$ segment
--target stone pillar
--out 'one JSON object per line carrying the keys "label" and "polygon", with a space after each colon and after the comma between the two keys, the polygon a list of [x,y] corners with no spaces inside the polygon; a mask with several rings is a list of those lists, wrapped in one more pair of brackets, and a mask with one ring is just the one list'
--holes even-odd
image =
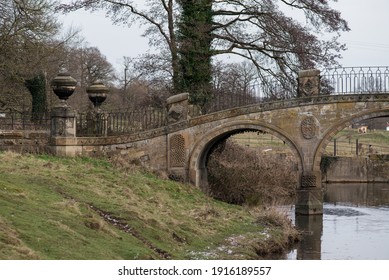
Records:
{"label": "stone pillar", "polygon": [[93,134],[97,136],[108,136],[108,115],[102,111],[100,107],[106,99],[109,92],[109,88],[105,86],[102,82],[96,81],[89,86],[86,90],[88,97],[94,106],[94,110],[91,115],[93,119],[90,123],[92,124]]}
{"label": "stone pillar", "polygon": [[[319,127],[320,125],[319,121],[312,116],[307,115],[301,118],[300,129],[300,141],[304,151],[303,166],[303,170],[299,177],[299,183],[297,191],[296,215],[321,215],[323,212],[323,192],[321,184],[321,174],[320,170],[316,171],[313,170],[314,152],[316,148]],[[320,94],[320,71],[315,69],[310,70],[304,70],[299,72],[298,83],[298,97],[308,97],[318,95]]]}
{"label": "stone pillar", "polygon": [[107,114],[103,112],[98,112],[98,120],[99,130],[101,134],[101,136],[108,136],[108,114]]}
{"label": "stone pillar", "polygon": [[297,92],[298,97],[307,97],[320,94],[320,70],[312,69],[310,70],[305,70],[299,71],[298,78],[298,94]]}
{"label": "stone pillar", "polygon": [[183,93],[181,94],[175,95],[167,99],[168,119],[168,124],[173,123],[185,120],[188,118],[188,111],[189,101],[188,103],[189,94],[187,93]]}
{"label": "stone pillar", "polygon": [[75,156],[77,153],[75,144],[76,142],[76,113],[68,106],[66,101],[74,92],[77,84],[76,80],[66,73],[60,73],[52,80],[51,85],[53,90],[60,100],[60,104],[53,108],[51,115],[51,140],[50,140],[54,155],[65,156]]}
{"label": "stone pillar", "polygon": [[103,111],[99,108],[93,108],[87,115],[87,134],[89,137],[104,136],[104,137],[108,135],[108,114]]}
{"label": "stone pillar", "polygon": [[[188,133],[174,134],[168,134],[167,139],[167,160],[167,167],[170,178],[178,181],[187,182],[188,178],[188,169],[187,165],[188,151],[188,142],[189,144]],[[186,93],[182,93],[177,95],[172,96],[167,99],[167,107],[168,115],[167,119],[169,124],[173,124],[178,122],[185,121],[188,119],[189,112],[188,111],[189,103],[188,99],[190,94]]]}
{"label": "stone pillar", "polygon": [[317,172],[304,172],[300,175],[299,182],[299,187],[297,190],[297,199],[296,203],[295,208],[296,215],[323,215],[323,191],[321,183],[321,172],[319,171]]}
{"label": "stone pillar", "polygon": [[51,116],[52,121],[51,128],[51,136],[54,137],[75,137],[76,135],[76,115],[74,111],[69,107],[65,106],[61,106],[53,108]]}
{"label": "stone pillar", "polygon": [[51,143],[53,150],[53,154],[60,156],[75,156],[77,153],[75,146],[76,138],[76,115],[74,111],[70,107],[64,106],[61,106],[53,108],[51,116],[52,123],[51,124]]}

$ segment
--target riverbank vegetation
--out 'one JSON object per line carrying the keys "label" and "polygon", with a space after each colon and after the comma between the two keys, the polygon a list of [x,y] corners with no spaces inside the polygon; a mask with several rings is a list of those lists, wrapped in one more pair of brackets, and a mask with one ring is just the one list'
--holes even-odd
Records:
{"label": "riverbank vegetation", "polygon": [[111,161],[83,158],[60,158],[44,155],[22,155],[4,151],[0,156],[0,259],[247,259],[270,258],[272,253],[281,252],[297,239],[297,232],[286,218],[273,210],[268,211],[229,204],[209,198],[197,188],[164,179],[119,160]]}

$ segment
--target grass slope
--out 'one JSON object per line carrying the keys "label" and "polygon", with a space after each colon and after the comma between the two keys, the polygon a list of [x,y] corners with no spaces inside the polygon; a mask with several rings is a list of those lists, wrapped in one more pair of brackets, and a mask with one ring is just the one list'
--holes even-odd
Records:
{"label": "grass slope", "polygon": [[138,171],[127,172],[114,167],[107,161],[85,158],[59,158],[48,156],[32,156],[6,152],[0,154],[0,259],[194,259],[211,259],[258,258],[257,254],[265,254],[275,250],[281,250],[293,240],[295,232],[279,217],[274,217],[268,213],[258,212],[212,200],[207,197],[194,187],[160,179],[150,173]]}

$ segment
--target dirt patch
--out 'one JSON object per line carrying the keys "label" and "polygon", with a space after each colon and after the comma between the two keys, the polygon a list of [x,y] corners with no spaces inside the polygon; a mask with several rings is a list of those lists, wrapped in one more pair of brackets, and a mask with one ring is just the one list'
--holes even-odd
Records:
{"label": "dirt patch", "polygon": [[127,223],[121,219],[113,216],[112,214],[102,210],[92,205],[89,205],[90,209],[94,210],[97,213],[106,221],[117,228],[127,233],[131,234],[131,235],[139,240],[146,246],[150,249],[157,253],[158,255],[164,259],[170,259],[171,255],[167,252],[159,248],[158,248],[149,241],[142,236],[137,230],[133,228]]}

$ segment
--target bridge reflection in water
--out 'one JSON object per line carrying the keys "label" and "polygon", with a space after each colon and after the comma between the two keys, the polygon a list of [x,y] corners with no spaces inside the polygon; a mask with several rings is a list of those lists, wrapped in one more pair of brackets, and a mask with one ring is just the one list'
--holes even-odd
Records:
{"label": "bridge reflection in water", "polygon": [[382,259],[389,260],[389,183],[381,183],[371,184],[362,183],[358,184],[329,184],[325,185],[325,193],[324,216],[298,216],[294,217],[296,225],[302,233],[302,241],[285,257],[289,259],[308,260],[331,259]]}

